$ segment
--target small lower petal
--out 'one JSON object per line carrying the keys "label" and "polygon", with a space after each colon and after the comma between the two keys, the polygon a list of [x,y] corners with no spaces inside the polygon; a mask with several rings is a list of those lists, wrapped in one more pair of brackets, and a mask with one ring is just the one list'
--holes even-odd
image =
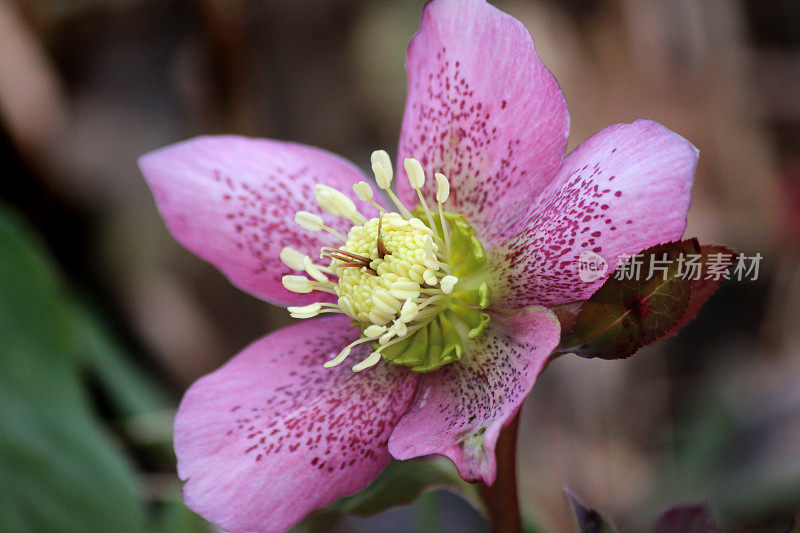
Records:
{"label": "small lower petal", "polygon": [[464,345],[467,352],[457,364],[451,364],[424,376],[420,382],[413,404],[397,425],[389,441],[389,450],[396,459],[403,460],[430,454],[442,454],[453,460],[461,476],[468,481],[482,481],[491,484],[496,476],[495,445],[501,428],[513,418],[560,338],[560,326],[554,314],[544,307],[536,306],[516,311],[493,313],[491,327],[481,339]]}

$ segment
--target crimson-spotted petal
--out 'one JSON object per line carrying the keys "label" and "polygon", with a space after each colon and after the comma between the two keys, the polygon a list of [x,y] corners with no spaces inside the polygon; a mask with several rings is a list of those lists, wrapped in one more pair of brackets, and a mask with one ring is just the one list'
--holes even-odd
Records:
{"label": "crimson-spotted petal", "polygon": [[389,441],[389,450],[396,459],[407,459],[430,454],[442,454],[453,460],[461,476],[466,480],[493,483],[496,473],[495,446],[500,431],[513,417],[530,391],[537,376],[560,339],[560,325],[553,312],[539,305],[521,310],[493,313],[492,324],[485,336],[465,346],[468,351],[457,364],[446,365],[437,371],[426,375],[420,382],[413,405],[397,425]]}
{"label": "crimson-spotted petal", "polygon": [[[391,431],[413,397],[418,375],[385,364],[361,373],[353,373],[349,367],[325,368],[321,366],[360,333],[341,317],[326,317],[303,322],[262,338],[244,350],[223,367],[196,382],[185,395],[175,420],[175,444],[180,478],[185,479],[184,500],[189,507],[226,530],[267,532],[287,530],[311,511],[365,487],[391,460],[386,446]],[[358,357],[365,357],[369,350],[356,347]]]}
{"label": "crimson-spotted petal", "polygon": [[[497,241],[502,244],[490,252],[497,278],[493,288],[503,306],[518,308],[533,304],[554,305],[588,298],[615,269],[622,254],[635,254],[653,245],[678,240],[684,233],[698,151],[686,139],[653,121],[639,120],[633,123],[610,126],[592,136],[567,156],[558,175],[511,230]],[[579,258],[584,251],[599,267],[605,262],[608,268],[604,276],[582,279]]]}
{"label": "crimson-spotted petal", "polygon": [[[519,212],[554,176],[565,153],[569,122],[565,100],[555,79],[537,56],[531,36],[520,22],[481,0],[437,0],[426,5],[419,31],[409,46],[407,63],[408,93],[399,146],[398,174],[403,173],[402,161],[410,157],[418,159],[429,174],[422,192],[432,204],[437,190],[434,173],[441,172],[451,180],[449,208],[465,216],[485,242],[506,226]],[[405,181],[397,179],[400,198],[409,205],[418,203],[416,194]]]}
{"label": "crimson-spotted petal", "polygon": [[304,305],[320,299],[317,295],[290,293],[281,283],[282,276],[293,272],[280,261],[282,247],[290,246],[305,254],[317,255],[321,247],[341,244],[338,240],[327,232],[307,232],[292,221],[296,212],[305,211],[321,216],[328,226],[345,234],[350,226],[349,221],[325,214],[314,200],[312,189],[315,184],[331,185],[356,199],[351,187],[364,177],[357,168],[341,158],[319,149],[287,142],[229,136],[196,138],[149,153],[140,159],[140,167],[154,194],[159,210],[176,239],[188,249],[217,267],[238,287],[278,305]]}

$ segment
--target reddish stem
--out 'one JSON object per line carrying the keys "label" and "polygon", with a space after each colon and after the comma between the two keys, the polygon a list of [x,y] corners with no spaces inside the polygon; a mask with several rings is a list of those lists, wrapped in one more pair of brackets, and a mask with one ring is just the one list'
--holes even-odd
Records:
{"label": "reddish stem", "polygon": [[496,448],[497,468],[497,476],[495,482],[492,486],[480,483],[481,494],[487,506],[491,528],[494,533],[520,533],[522,529],[517,492],[516,473],[516,454],[519,414],[518,412],[511,422],[500,432]]}

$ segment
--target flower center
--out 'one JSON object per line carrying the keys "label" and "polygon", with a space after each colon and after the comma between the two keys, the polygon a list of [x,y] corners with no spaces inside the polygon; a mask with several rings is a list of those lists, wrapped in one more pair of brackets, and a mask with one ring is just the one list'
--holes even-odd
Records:
{"label": "flower center", "polygon": [[436,254],[438,247],[432,240],[432,231],[417,218],[407,220],[396,213],[388,213],[351,229],[346,243],[340,249],[323,253],[332,258],[331,266],[334,273],[338,276],[337,291],[340,307],[346,309],[347,314],[360,322],[384,326],[398,316],[405,302],[412,302],[418,298],[424,285],[434,287],[440,284],[441,276],[437,276],[442,270]]}
{"label": "flower center", "polygon": [[337,248],[322,248],[320,257],[330,259],[328,266],[316,264],[310,258],[291,248],[283,248],[281,260],[292,269],[305,271],[307,276],[284,276],[283,283],[288,290],[303,293],[319,290],[338,296],[337,304],[319,302],[305,306],[288,308],[294,318],[309,318],[322,313],[345,313],[362,329],[362,336],[324,365],[329,367],[341,364],[357,344],[370,343],[374,350],[367,358],[354,366],[353,371],[361,371],[383,360],[421,372],[431,371],[462,358],[464,340],[480,337],[488,324],[490,316],[481,310],[489,304],[490,290],[484,275],[485,253],[472,228],[463,216],[444,211],[443,206],[449,195],[449,182],[443,174],[436,173],[438,213],[431,213],[420,191],[426,178],[419,161],[406,158],[404,165],[412,186],[418,193],[420,205],[410,212],[389,188],[392,177],[391,163],[385,151],[375,151],[372,157],[372,165],[378,186],[386,191],[398,212],[389,212],[373,200],[373,191],[365,181],[353,186],[357,196],[378,210],[378,217],[368,219],[358,211],[352,201],[339,191],[324,185],[315,186],[314,191],[317,201],[326,212],[349,219],[354,224],[346,237],[324,225],[321,218],[309,212],[298,212],[294,219],[301,227],[313,231],[328,231],[344,243]]}

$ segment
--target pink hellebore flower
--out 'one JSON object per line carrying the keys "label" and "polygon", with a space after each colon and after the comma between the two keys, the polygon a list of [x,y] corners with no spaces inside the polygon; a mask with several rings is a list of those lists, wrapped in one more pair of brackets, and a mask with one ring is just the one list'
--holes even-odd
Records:
{"label": "pink hellebore flower", "polygon": [[[326,151],[291,143],[229,136],[196,138],[143,156],[139,162],[169,229],[184,246],[220,269],[236,285],[303,318],[329,314],[279,330],[250,345],[220,369],[198,380],[185,395],[175,421],[175,445],[186,504],[209,520],[231,531],[276,531],[288,529],[313,510],[367,486],[391,460],[438,454],[450,457],[465,480],[493,483],[496,471],[494,450],[500,429],[513,418],[559,340],[561,326],[547,307],[588,298],[605,280],[581,281],[576,263],[582,251],[594,251],[615,268],[619,257],[683,236],[698,152],[689,142],[655,122],[644,120],[604,128],[564,158],[569,122],[565,101],[555,79],[538,58],[530,35],[518,21],[479,0],[434,0],[425,7],[420,29],[408,49],[409,86],[395,173],[385,152],[373,152],[372,165],[378,187],[385,190],[397,212],[383,208],[357,167]],[[330,260],[327,266],[311,260],[322,255]],[[389,185],[398,174],[396,197]]]}

